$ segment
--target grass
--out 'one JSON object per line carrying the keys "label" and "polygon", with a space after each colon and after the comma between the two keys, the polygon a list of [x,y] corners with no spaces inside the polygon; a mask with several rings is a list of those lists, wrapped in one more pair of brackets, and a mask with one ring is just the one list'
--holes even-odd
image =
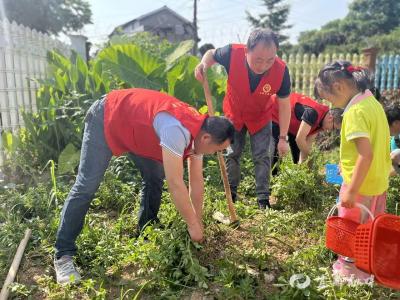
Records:
{"label": "grass", "polygon": [[[322,184],[318,189],[308,191],[311,200],[304,205],[296,205],[296,201],[305,198],[296,180],[302,178],[304,186],[320,183],[323,178],[316,174],[310,178],[308,169],[295,169],[287,161],[285,167],[297,173],[292,182],[287,182],[288,186],[292,186],[290,193],[279,195],[286,198],[283,206],[279,201],[274,210],[263,212],[257,209],[253,193],[252,166],[248,159],[243,166],[244,179],[240,190],[242,199],[236,206],[241,222],[240,228],[234,229],[215,222],[211,216],[217,210],[227,213],[218,167],[212,160],[205,167],[207,187],[205,198],[205,221],[206,239],[203,244],[192,243],[187,234],[185,225],[178,216],[172,204],[168,193],[164,191],[160,218],[166,229],[148,227],[146,234],[147,239],[132,237],[136,227],[139,196],[136,177],[120,179],[112,167],[107,174],[86,218],[84,229],[77,242],[79,249],[76,259],[84,279],[78,286],[60,286],[55,283],[52,261],[54,251],[53,247],[61,209],[71,185],[70,181],[58,179],[56,193],[51,179],[31,188],[2,189],[0,195],[0,280],[4,281],[8,268],[25,228],[29,226],[33,232],[15,283],[12,287],[12,299],[400,299],[400,293],[378,286],[368,287],[335,286],[332,282],[330,268],[336,256],[324,247],[324,222],[327,210],[334,198],[335,189]],[[302,289],[289,281],[294,273],[303,276],[297,283],[303,282],[306,277],[310,278],[310,285]],[[284,171],[274,184],[279,184],[290,179]],[[395,197],[390,196],[388,208],[393,209]],[[398,180],[392,187],[392,194],[398,193]],[[294,200],[296,189],[300,196]],[[323,204],[318,203],[322,198],[327,199]]]}

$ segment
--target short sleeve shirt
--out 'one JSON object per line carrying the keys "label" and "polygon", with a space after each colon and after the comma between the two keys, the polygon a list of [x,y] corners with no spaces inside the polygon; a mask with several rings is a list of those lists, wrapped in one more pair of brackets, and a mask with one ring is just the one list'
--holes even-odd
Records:
{"label": "short sleeve shirt", "polygon": [[295,106],[294,110],[295,116],[299,121],[303,121],[312,127],[315,125],[318,119],[318,114],[316,110],[308,106],[300,104],[301,103],[296,103]]}
{"label": "short sleeve shirt", "polygon": [[[153,127],[156,133],[160,140],[160,146],[166,149],[176,155],[176,156],[183,157],[185,150],[190,144],[191,136],[190,132],[182,125],[180,121],[173,116],[167,112],[159,112],[155,117],[153,123]],[[201,155],[192,155],[192,157],[201,158]]]}
{"label": "short sleeve shirt", "polygon": [[345,109],[341,131],[340,159],[343,177],[346,184],[350,184],[358,156],[358,152],[354,140],[363,137],[368,138],[371,144],[373,152],[373,159],[368,172],[359,190],[359,194],[368,196],[379,195],[386,191],[388,187],[388,177],[391,169],[390,150],[390,136],[389,129],[385,113],[380,103],[373,97],[373,96],[369,96]]}

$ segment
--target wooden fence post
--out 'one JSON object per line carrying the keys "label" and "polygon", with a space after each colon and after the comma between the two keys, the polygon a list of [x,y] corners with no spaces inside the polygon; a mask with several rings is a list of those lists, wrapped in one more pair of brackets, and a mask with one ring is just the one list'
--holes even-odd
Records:
{"label": "wooden fence post", "polygon": [[295,59],[295,91],[297,92],[301,92],[301,84],[300,86],[301,80],[301,55],[298,53],[297,52]]}
{"label": "wooden fence post", "polygon": [[393,79],[394,57],[393,55],[389,55],[388,58],[388,68],[387,83],[386,88],[387,90],[391,90],[393,87]]}
{"label": "wooden fence post", "polygon": [[386,68],[388,60],[386,55],[382,55],[381,58],[381,62],[380,66],[381,70],[380,90],[381,91],[387,90],[386,89],[386,74],[387,68]]}
{"label": "wooden fence post", "polygon": [[362,65],[367,68],[369,69],[372,74],[375,72],[376,62],[376,58],[379,51],[379,48],[373,47],[369,48],[362,49],[363,59]]}
{"label": "wooden fence post", "polygon": [[310,55],[311,56],[309,64],[310,64],[310,68],[309,84],[308,95],[312,97],[314,96],[314,85],[317,74],[315,73],[318,72],[317,67],[316,57],[314,53]]}
{"label": "wooden fence post", "polygon": [[393,89],[399,89],[399,82],[400,70],[399,72],[400,66],[400,55],[396,55],[395,57],[394,66],[394,76],[393,85]]}

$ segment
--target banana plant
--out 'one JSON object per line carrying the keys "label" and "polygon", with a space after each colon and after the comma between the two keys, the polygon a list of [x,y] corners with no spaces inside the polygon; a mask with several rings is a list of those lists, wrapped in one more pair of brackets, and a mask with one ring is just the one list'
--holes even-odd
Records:
{"label": "banana plant", "polygon": [[[194,77],[194,70],[200,59],[189,54],[193,46],[193,41],[187,41],[167,47],[158,55],[153,51],[147,51],[130,41],[125,43],[121,40],[117,43],[111,43],[99,53],[95,59],[87,63],[78,55],[74,53],[68,58],[57,52],[49,52],[47,56],[48,66],[48,78],[36,80],[39,85],[36,98],[37,112],[23,112],[23,117],[25,122],[24,139],[19,138],[19,133],[14,134],[7,132],[3,134],[3,145],[9,153],[16,152],[21,145],[35,149],[37,167],[41,167],[51,160],[57,161],[64,166],[59,169],[71,171],[78,162],[83,129],[83,119],[87,110],[96,99],[114,89],[136,87],[158,90],[169,94],[198,108],[204,107],[205,103],[204,96],[201,84]],[[210,84],[214,98],[216,110],[220,110],[226,83],[224,72],[216,68],[209,72]],[[70,157],[74,163],[67,164]]]}

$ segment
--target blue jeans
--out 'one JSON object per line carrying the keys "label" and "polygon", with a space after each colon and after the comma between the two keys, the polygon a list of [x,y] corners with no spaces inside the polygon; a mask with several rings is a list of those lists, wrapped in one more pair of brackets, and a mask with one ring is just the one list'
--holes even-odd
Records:
{"label": "blue jeans", "polygon": [[138,156],[129,152],[128,157],[133,160],[136,166],[140,171],[142,179],[141,200],[138,221],[138,227],[140,231],[150,222],[159,222],[157,215],[161,204],[161,200],[164,178],[165,178],[163,165],[157,161]]}
{"label": "blue jeans", "polygon": [[[77,248],[75,242],[83,227],[85,216],[89,208],[91,202],[103,178],[112,156],[112,153],[106,142],[104,134],[104,98],[95,102],[89,109],[85,118],[85,126],[82,143],[80,161],[77,178],[65,202],[63,207],[55,245],[57,258],[66,255],[72,256],[76,254]],[[158,162],[131,154],[130,156],[134,161],[141,173],[143,180],[142,195],[139,213],[139,228],[141,229],[150,221],[157,220],[157,215],[160,205],[164,173],[162,164]]]}
{"label": "blue jeans", "polygon": [[[271,164],[272,148],[271,150],[272,142],[272,126],[270,122],[267,125],[253,135],[250,135],[250,139],[252,158],[255,168],[256,192],[258,203],[262,204],[266,204],[269,199],[270,192],[269,191]],[[231,146],[233,152],[227,156],[227,165],[228,177],[233,199],[236,199],[237,189],[240,182],[240,159],[245,145],[247,128],[243,127],[241,131],[235,131],[234,142]]]}

